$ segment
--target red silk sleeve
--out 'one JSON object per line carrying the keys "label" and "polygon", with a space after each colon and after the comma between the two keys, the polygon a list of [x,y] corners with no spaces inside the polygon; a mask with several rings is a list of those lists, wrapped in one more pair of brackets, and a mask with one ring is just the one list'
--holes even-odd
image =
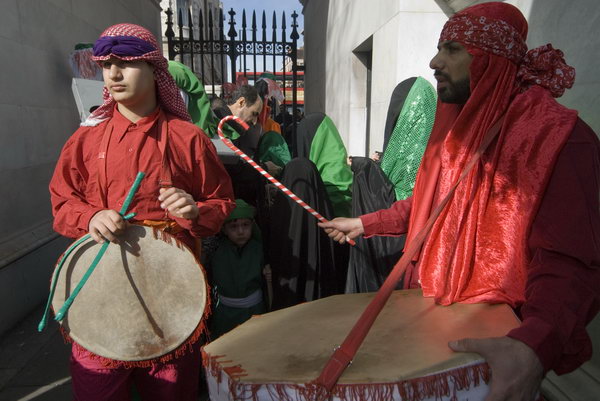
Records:
{"label": "red silk sleeve", "polygon": [[408,230],[408,222],[412,205],[412,196],[404,200],[396,201],[390,208],[380,210],[375,212],[360,216],[364,229],[364,237],[367,238],[375,235],[398,236],[405,234]]}
{"label": "red silk sleeve", "polygon": [[221,162],[218,158],[215,147],[205,135],[201,134],[199,138],[194,174],[195,182],[192,195],[199,209],[198,217],[193,220],[175,218],[178,224],[189,232],[193,237],[204,237],[213,235],[219,231],[223,222],[235,207],[233,191],[230,178]]}

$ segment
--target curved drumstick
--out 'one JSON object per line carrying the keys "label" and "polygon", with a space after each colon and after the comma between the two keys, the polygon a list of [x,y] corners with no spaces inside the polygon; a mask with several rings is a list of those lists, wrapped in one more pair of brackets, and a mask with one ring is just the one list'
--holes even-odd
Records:
{"label": "curved drumstick", "polygon": [[[50,292],[42,318],[38,326],[38,331],[41,332],[47,324],[49,310],[53,300],[60,273],[66,259],[80,244],[91,238],[89,232],[70,246],[65,252],[57,265],[52,279]],[[61,308],[55,315],[55,321],[62,321],[74,300],[81,290],[96,267],[106,250],[110,242],[106,241],[102,245],[94,260],[70,296],[66,299]],[[144,172],[138,172],[133,184],[128,193],[119,213],[125,221],[134,217],[136,213],[125,214],[145,174]]]}
{"label": "curved drumstick", "polygon": [[[279,181],[272,176],[253,160],[238,148],[227,138],[225,136],[222,131],[222,125],[229,120],[234,120],[245,129],[249,128],[247,124],[237,116],[229,115],[220,120],[218,127],[218,134],[220,138],[225,144],[229,148],[235,153],[257,170],[280,190],[321,222],[329,222],[325,218],[309,205],[307,204]],[[353,246],[356,244],[354,240],[346,237],[348,243]]]}

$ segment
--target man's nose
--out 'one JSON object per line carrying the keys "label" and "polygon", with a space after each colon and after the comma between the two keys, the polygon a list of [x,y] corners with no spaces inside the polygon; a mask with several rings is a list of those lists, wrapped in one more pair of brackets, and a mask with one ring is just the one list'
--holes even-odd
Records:
{"label": "man's nose", "polygon": [[441,70],[443,67],[443,61],[439,51],[431,60],[429,64],[429,67],[434,70]]}

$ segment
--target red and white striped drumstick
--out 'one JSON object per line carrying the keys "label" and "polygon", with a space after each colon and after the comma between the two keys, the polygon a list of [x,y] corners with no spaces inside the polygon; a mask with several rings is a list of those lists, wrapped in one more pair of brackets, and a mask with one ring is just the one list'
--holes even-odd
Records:
{"label": "red and white striped drumstick", "polygon": [[[247,155],[238,148],[227,138],[225,136],[222,131],[222,125],[229,120],[234,120],[246,130],[250,127],[246,123],[237,116],[230,115],[222,118],[218,125],[218,134],[220,138],[225,144],[229,148],[235,153],[257,170],[280,190],[302,207],[321,222],[329,222],[324,217],[309,205],[306,203],[271,175]],[[351,245],[355,246],[355,241],[346,237],[346,241]]]}

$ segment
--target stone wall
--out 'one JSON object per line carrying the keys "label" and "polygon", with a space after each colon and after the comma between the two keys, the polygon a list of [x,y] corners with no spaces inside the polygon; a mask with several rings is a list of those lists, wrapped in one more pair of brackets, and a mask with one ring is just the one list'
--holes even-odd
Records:
{"label": "stone wall", "polygon": [[[327,113],[333,120],[338,128],[350,155],[365,155],[368,151],[381,150],[383,142],[383,132],[389,99],[396,84],[411,76],[420,75],[434,82],[428,66],[429,59],[434,55],[440,29],[447,17],[434,1],[411,0],[407,1],[387,0],[371,1],[365,0],[306,1],[303,12],[305,19],[305,107],[307,112],[318,111]],[[367,119],[367,66],[364,59],[369,57],[372,61],[371,68],[370,139],[365,138]]]}

